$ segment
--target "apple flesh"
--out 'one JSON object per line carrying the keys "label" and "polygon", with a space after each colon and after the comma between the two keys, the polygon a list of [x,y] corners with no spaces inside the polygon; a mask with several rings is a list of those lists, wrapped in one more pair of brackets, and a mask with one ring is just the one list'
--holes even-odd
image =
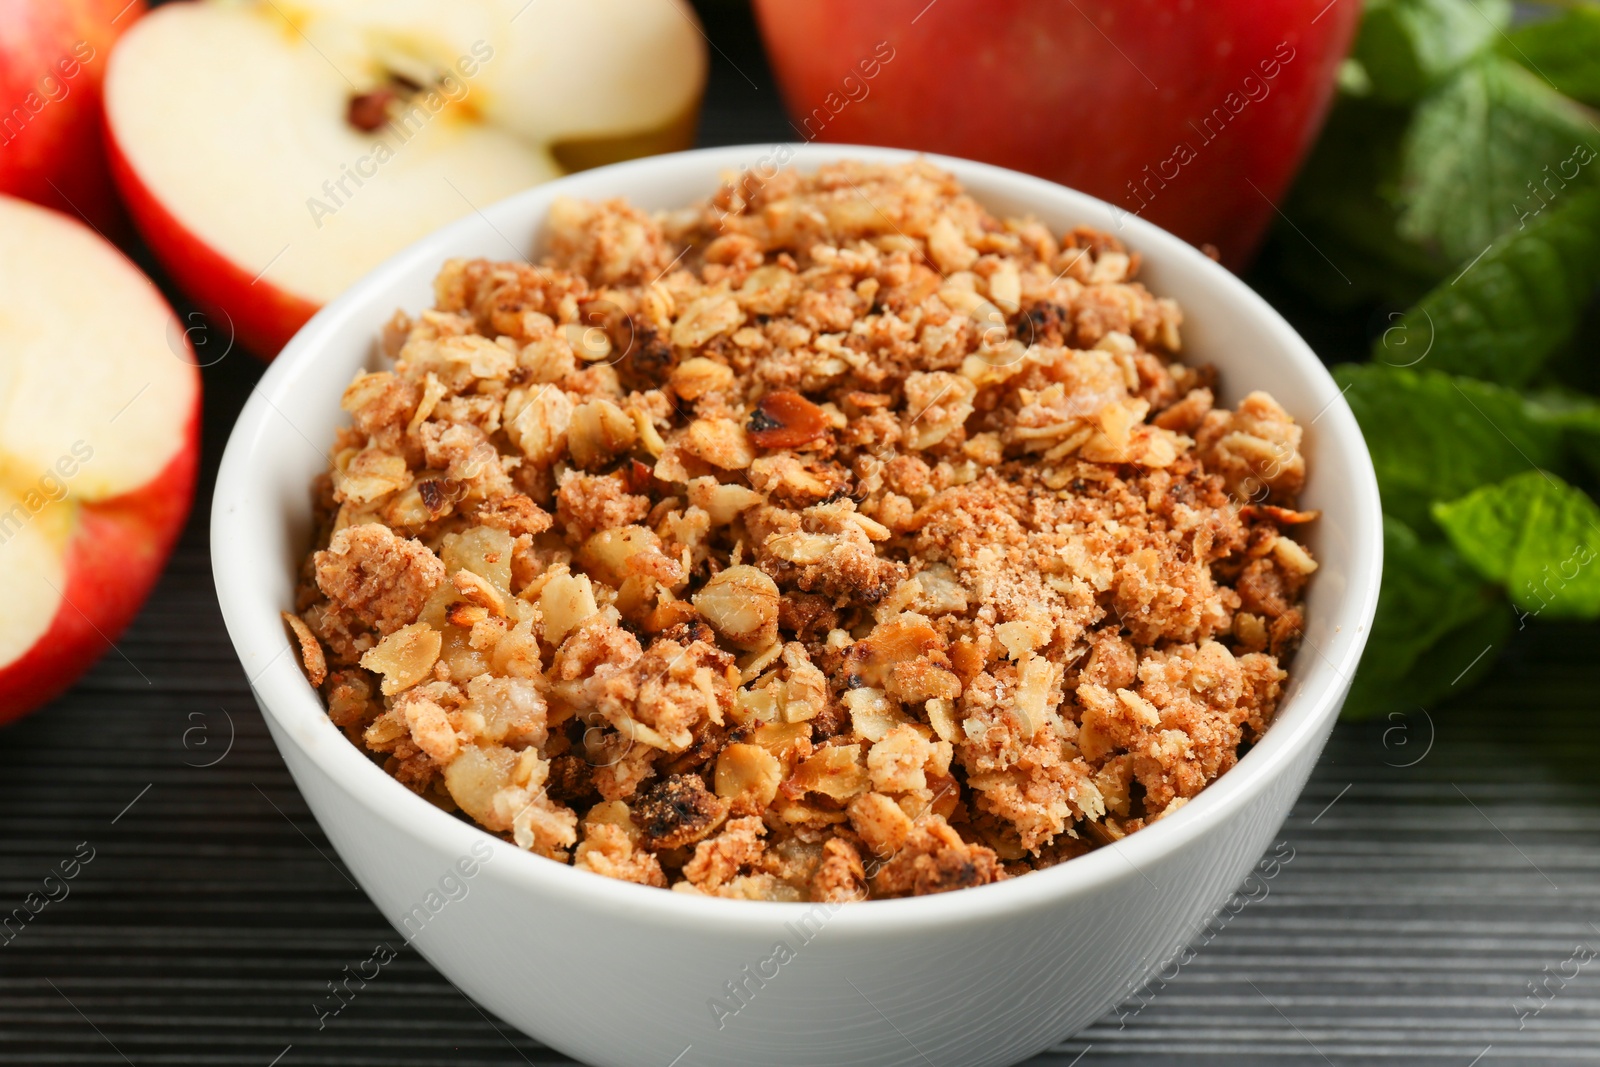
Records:
{"label": "apple flesh", "polygon": [[183,291],[211,313],[226,317],[246,348],[270,358],[318,308],[391,255],[447,222],[564,171],[563,162],[621,152],[680,147],[690,139],[705,72],[705,44],[682,0],[587,0],[582,4],[539,4],[502,0],[452,5],[397,5],[357,0],[301,0],[293,5],[260,2],[191,2],[162,5],[127,34],[113,53],[106,82],[107,139],[113,174],[141,234]]}
{"label": "apple flesh", "polygon": [[101,84],[113,43],[146,9],[142,0],[0,0],[0,192],[21,197],[66,213],[79,214],[104,233],[118,233],[124,225],[103,153]]}
{"label": "apple flesh", "polygon": [[180,326],[154,286],[111,246],[75,220],[19,200],[0,198],[0,447],[0,650],[0,723],[15,718],[57,696],[107,650],[134,617],[160,573],[188,513],[194,487],[198,452],[199,376]]}
{"label": "apple flesh", "polygon": [[1225,263],[1238,269],[1252,256],[1329,108],[1338,67],[1360,19],[1359,0],[1215,0],[1178,4],[1165,0],[919,0],[755,0],[755,10],[789,112],[803,139],[889,145],[972,158],[1039,175],[1099,197],[1113,205],[1104,228],[1114,232],[1124,212],[1148,219],[1199,245],[1216,245]]}

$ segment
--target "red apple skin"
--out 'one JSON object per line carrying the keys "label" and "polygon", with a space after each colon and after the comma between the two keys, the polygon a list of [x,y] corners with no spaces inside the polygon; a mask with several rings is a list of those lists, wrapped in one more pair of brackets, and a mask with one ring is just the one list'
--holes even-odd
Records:
{"label": "red apple skin", "polygon": [[246,349],[263,360],[271,360],[307,320],[319,309],[320,305],[286,292],[253,275],[215,251],[173,216],[146,187],[117,143],[114,131],[107,123],[104,142],[112,176],[140,234],[177,286],[209,315],[224,334],[231,326],[233,338]]}
{"label": "red apple skin", "polygon": [[144,487],[105,501],[77,505],[76,522],[65,552],[64,569],[67,578],[62,601],[48,630],[18,659],[0,668],[0,725],[22,716],[59,696],[110,649],[140,609],[160,575],[189,514],[195,487],[199,454],[200,398],[197,386],[181,449],[162,471]]}
{"label": "red apple skin", "polygon": [[88,220],[99,231],[114,238],[125,235],[126,227],[107,168],[102,143],[102,81],[113,42],[147,10],[142,0],[0,0],[0,191]]}
{"label": "red apple skin", "polygon": [[[1236,270],[1251,258],[1327,112],[1338,68],[1360,20],[1360,0],[1189,0],[876,0],[755,0],[754,7],[789,112],[802,139],[908,148],[972,158],[1049,178],[1139,215],[1198,245],[1213,244]],[[1174,157],[1180,144],[1193,150],[1186,163]],[[1227,122],[1203,123],[1219,107]],[[1262,63],[1277,64],[1275,77],[1265,78]],[[1110,213],[1105,228],[1113,232],[1120,213]]]}

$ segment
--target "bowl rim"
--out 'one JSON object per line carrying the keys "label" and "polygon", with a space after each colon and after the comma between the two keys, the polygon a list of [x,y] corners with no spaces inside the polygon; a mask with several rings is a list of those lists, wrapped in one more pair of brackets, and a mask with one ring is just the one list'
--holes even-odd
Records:
{"label": "bowl rim", "polygon": [[[1307,747],[1318,743],[1347,690],[1374,620],[1382,563],[1382,527],[1377,481],[1360,429],[1327,369],[1288,323],[1240,279],[1181,239],[1110,204],[1047,180],[983,163],[929,153],[855,145],[780,143],[706,148],[634,160],[573,174],[530,188],[436,230],[391,257],[318,312],[279,354],[256,386],[233,426],[219,469],[211,512],[213,575],[224,621],[242,665],[262,664],[250,684],[280,746],[288,741],[369,813],[444,853],[463,857],[479,838],[491,843],[497,876],[513,879],[531,895],[585,911],[607,911],[622,923],[772,933],[812,909],[829,909],[829,928],[856,938],[972,923],[1143,876],[1144,869],[1225,823],[1272,785]],[[1270,729],[1244,757],[1177,812],[1115,843],[1046,870],[952,893],[841,904],[738,901],[672,892],[609,878],[536,856],[438,808],[391,778],[334,727],[293,653],[279,613],[284,607],[253,577],[262,567],[249,556],[251,469],[275,435],[270,420],[340,323],[393,288],[422,261],[438,265],[455,239],[500,216],[524,218],[558,195],[584,195],[584,187],[601,174],[648,186],[652,173],[678,168],[715,174],[782,156],[784,166],[810,167],[845,159],[890,163],[922,158],[952,173],[965,185],[1007,186],[1006,195],[1019,202],[1046,203],[1066,214],[1116,218],[1125,238],[1147,261],[1159,257],[1163,270],[1211,273],[1235,301],[1225,313],[1254,315],[1272,333],[1284,357],[1334,397],[1316,419],[1327,448],[1351,451],[1354,497],[1364,503],[1349,518],[1349,578],[1331,612],[1348,638],[1334,660],[1316,650],[1323,668],[1281,704]],[[308,730],[338,741],[307,746],[298,739]]]}

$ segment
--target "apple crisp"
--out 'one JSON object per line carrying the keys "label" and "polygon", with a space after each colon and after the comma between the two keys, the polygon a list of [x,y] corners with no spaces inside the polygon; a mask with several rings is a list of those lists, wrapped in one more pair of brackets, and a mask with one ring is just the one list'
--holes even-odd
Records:
{"label": "apple crisp", "polygon": [[1295,509],[1306,474],[1296,422],[1264,392],[1219,407],[1213,369],[1181,361],[1181,309],[1139,283],[1140,258],[1108,234],[991,216],[946,173],[923,163],[734,176],[703,205],[653,216],[622,202],[554,204],[543,262],[448,261],[437,278],[435,308],[393,318],[380,340],[387,370],[359,374],[345,392],[331,471],[319,480],[317,545],[305,560],[293,632],[332,721],[406,787],[529,851],[600,874],[684,892],[765,900],[844,900],[925,894],[985,884],[1068,860],[1172,813],[1230,767],[1270,724],[1302,626],[1301,591],[1316,565],[1294,531],[1316,515]]}

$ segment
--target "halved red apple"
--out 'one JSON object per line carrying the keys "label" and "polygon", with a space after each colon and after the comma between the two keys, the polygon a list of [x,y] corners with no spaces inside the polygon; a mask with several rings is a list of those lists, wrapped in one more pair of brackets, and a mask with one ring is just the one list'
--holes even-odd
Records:
{"label": "halved red apple", "polygon": [[135,615],[161,572],[192,501],[198,449],[200,379],[182,330],[158,291],[123,255],[74,219],[0,195],[0,439],[0,723],[16,717],[57,696],[108,649]]}
{"label": "halved red apple", "polygon": [[102,140],[102,84],[113,42],[145,12],[145,0],[0,0],[0,191],[87,218],[104,233],[126,228],[107,169]]}
{"label": "halved red apple", "polygon": [[108,146],[114,175],[140,231],[174,279],[200,306],[227,313],[244,345],[270,358],[318,307],[390,255],[445,222],[576,166],[688,145],[705,73],[705,42],[684,0],[586,0],[582,3],[466,0],[448,5],[345,0],[246,0],[165,4],[144,19],[114,49],[106,84]]}

